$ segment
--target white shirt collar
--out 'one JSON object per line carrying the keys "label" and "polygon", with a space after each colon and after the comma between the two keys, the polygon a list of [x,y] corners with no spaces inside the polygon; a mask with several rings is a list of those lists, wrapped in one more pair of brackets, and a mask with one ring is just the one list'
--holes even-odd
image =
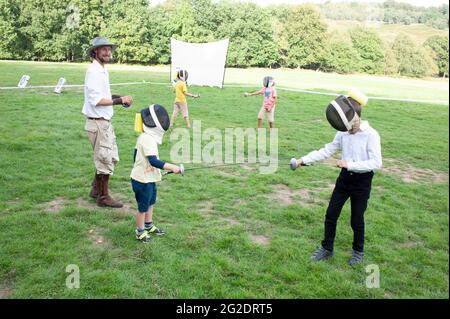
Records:
{"label": "white shirt collar", "polygon": [[93,59],[93,60],[92,64],[97,68],[103,72],[107,71],[106,70],[106,68],[99,63],[96,59]]}
{"label": "white shirt collar", "polygon": [[361,121],[361,122],[359,130],[363,131],[367,130],[370,126],[368,121],[362,120]]}

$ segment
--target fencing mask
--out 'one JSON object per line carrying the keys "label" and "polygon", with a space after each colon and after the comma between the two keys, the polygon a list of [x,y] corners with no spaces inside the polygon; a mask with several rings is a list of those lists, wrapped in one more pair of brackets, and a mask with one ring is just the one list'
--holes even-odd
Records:
{"label": "fencing mask", "polygon": [[274,80],[272,76],[267,76],[263,78],[263,86],[267,88],[272,87],[274,84]]}
{"label": "fencing mask", "polygon": [[164,107],[158,104],[153,104],[146,108],[142,109],[140,114],[142,118],[143,126],[143,131],[148,134],[154,138],[158,144],[162,144],[162,138],[165,132],[169,129],[170,125],[170,121],[169,116],[167,112]]}
{"label": "fencing mask", "polygon": [[351,130],[354,123],[358,118],[358,114],[353,103],[357,103],[362,106],[366,106],[368,99],[363,93],[354,88],[349,91],[349,96],[352,100],[347,97],[343,95],[338,96],[335,100],[331,101],[326,110],[326,116],[328,121],[332,127],[339,131],[343,131],[343,132]]}
{"label": "fencing mask", "polygon": [[187,81],[188,77],[188,72],[185,70],[179,70],[177,73],[177,77],[183,81]]}
{"label": "fencing mask", "polygon": [[351,130],[354,122],[358,117],[356,112],[351,102],[346,96],[340,95],[335,100],[331,101],[326,110],[326,117],[331,126],[337,130],[345,132]]}
{"label": "fencing mask", "polygon": [[141,109],[141,114],[144,125],[150,128],[156,127],[160,129],[160,130],[164,132],[168,130],[170,126],[170,119],[168,114],[164,107],[158,104],[152,104],[147,108]]}

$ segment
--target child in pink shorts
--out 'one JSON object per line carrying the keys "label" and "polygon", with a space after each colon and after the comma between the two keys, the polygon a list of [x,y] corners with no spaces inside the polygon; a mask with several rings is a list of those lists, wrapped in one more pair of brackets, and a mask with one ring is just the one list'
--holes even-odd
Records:
{"label": "child in pink shorts", "polygon": [[245,96],[263,95],[264,99],[263,100],[263,104],[259,112],[258,117],[258,128],[261,128],[262,123],[262,119],[267,116],[269,123],[270,128],[274,128],[274,115],[277,98],[277,92],[275,88],[275,83],[273,77],[269,76],[265,76],[263,80],[263,88],[260,90],[251,93],[245,92],[244,95]]}

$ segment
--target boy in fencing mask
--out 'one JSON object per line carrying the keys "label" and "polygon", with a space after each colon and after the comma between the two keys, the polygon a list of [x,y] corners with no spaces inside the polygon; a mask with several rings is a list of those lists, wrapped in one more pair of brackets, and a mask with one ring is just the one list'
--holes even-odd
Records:
{"label": "boy in fencing mask", "polygon": [[348,264],[352,266],[362,262],[364,254],[364,234],[365,230],[364,215],[370,195],[372,178],[375,170],[381,169],[382,163],[380,137],[377,131],[371,127],[367,121],[360,120],[362,107],[366,105],[368,98],[363,94],[354,88],[347,96],[339,96],[329,104],[326,110],[326,116],[330,125],[338,131],[333,141],[318,151],[313,151],[297,160],[297,166],[309,165],[314,162],[323,160],[331,156],[338,151],[342,151],[341,160],[337,161],[336,166],[342,169],[337,180],[326,212],[324,238],[320,246],[311,257],[311,260],[316,261],[324,260],[333,256],[333,252],[337,221],[345,203],[350,197],[351,203],[351,226],[353,230],[353,237],[352,254]]}
{"label": "boy in fencing mask", "polygon": [[180,173],[180,167],[160,160],[158,152],[158,145],[162,144],[162,139],[165,132],[169,129],[170,125],[169,115],[163,106],[157,104],[153,104],[148,107],[141,110],[140,114],[137,115],[142,123],[141,133],[138,137],[134,152],[134,165],[131,174],[131,181],[132,187],[138,206],[138,212],[136,216],[136,239],[147,244],[151,239],[150,234],[162,235],[166,233],[154,225],[153,220],[153,211],[157,192],[156,183],[161,181],[161,169],[176,173]]}

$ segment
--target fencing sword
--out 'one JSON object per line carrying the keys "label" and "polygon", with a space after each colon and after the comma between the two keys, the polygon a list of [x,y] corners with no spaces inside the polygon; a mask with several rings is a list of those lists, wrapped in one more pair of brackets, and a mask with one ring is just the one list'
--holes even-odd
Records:
{"label": "fencing sword", "polygon": [[[183,164],[179,164],[180,169],[180,173],[183,177],[184,176],[186,171],[201,170],[206,169],[210,169],[222,167],[230,167],[246,165],[260,165],[265,163],[259,162],[252,163],[244,162],[242,163],[234,163],[220,164],[214,165],[200,166],[188,168],[185,168]],[[295,158],[291,158],[289,165],[292,170],[295,170],[297,167],[297,163]],[[173,174],[172,170],[167,172],[163,173],[163,176]],[[282,158],[281,160],[283,161],[289,159],[287,158]],[[301,166],[307,166],[306,164],[302,163]]]}

